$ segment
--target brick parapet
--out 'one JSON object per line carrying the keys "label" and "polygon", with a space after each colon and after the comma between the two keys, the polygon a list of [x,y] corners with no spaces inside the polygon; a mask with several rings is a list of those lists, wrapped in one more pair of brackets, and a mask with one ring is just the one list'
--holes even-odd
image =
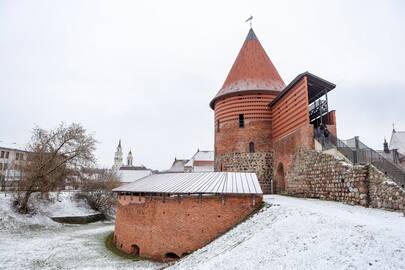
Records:
{"label": "brick parapet", "polygon": [[165,255],[169,253],[174,254],[180,257],[202,247],[244,219],[258,207],[262,200],[262,196],[207,196],[157,197],[141,197],[128,195],[119,197],[117,207],[114,240],[117,247],[127,253],[132,253],[134,245],[138,247],[140,256],[146,257],[162,261],[169,259]]}

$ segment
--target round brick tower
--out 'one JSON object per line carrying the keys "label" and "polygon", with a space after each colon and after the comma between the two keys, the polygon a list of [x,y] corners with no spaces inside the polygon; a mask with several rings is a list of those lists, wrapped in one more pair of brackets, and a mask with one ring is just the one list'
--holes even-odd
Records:
{"label": "round brick tower", "polygon": [[272,116],[268,105],[280,92],[285,86],[284,82],[255,35],[254,31],[250,29],[245,41],[221,89],[210,103],[210,107],[215,111],[215,171],[245,171],[256,172],[264,193],[271,193],[271,181],[273,169],[272,130]]}

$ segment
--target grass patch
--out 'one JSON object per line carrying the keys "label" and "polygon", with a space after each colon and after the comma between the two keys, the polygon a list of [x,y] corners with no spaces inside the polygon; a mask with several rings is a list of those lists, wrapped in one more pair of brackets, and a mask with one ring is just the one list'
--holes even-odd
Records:
{"label": "grass patch", "polygon": [[106,237],[104,241],[106,248],[116,255],[123,258],[135,261],[143,260],[143,258],[141,257],[126,253],[117,248],[114,244],[114,232],[110,232]]}

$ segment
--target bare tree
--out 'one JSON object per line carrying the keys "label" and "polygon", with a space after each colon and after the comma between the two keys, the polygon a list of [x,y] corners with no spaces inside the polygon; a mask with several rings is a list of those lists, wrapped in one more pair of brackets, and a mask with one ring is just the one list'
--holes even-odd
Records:
{"label": "bare tree", "polygon": [[50,191],[59,189],[64,187],[66,179],[75,174],[75,171],[79,170],[83,167],[87,167],[93,165],[95,161],[94,153],[96,142],[92,135],[87,134],[85,129],[79,124],[74,123],[68,126],[62,123],[56,129],[47,131],[36,126],[33,130],[33,135],[27,149],[30,153],[28,157],[28,162],[22,167],[23,177],[18,186],[18,211],[26,214],[29,210],[28,202],[31,195],[36,192],[40,192],[45,195]]}

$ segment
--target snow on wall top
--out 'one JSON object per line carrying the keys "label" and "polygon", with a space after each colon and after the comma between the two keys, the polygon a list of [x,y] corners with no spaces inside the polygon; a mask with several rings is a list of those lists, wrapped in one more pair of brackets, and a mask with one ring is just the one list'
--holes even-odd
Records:
{"label": "snow on wall top", "polygon": [[113,189],[114,192],[160,193],[185,194],[242,194],[246,195],[251,194],[263,194],[259,182],[255,173],[223,172],[205,172],[201,173],[178,173],[156,174],[140,179],[132,183]]}

